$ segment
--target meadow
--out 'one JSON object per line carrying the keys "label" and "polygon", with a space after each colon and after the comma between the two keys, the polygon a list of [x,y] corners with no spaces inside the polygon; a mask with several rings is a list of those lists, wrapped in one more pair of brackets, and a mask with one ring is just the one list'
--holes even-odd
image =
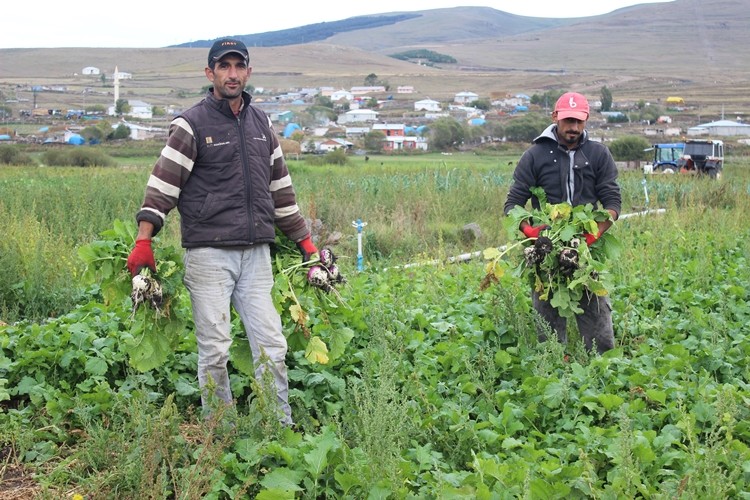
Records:
{"label": "meadow", "polygon": [[[527,284],[509,274],[487,289],[481,287],[486,264],[478,257],[456,265],[447,258],[509,243],[501,220],[502,206],[519,152],[497,156],[468,154],[356,158],[348,166],[313,167],[303,161],[289,161],[302,212],[322,222],[319,238],[332,241],[347,283],[339,288],[340,298],[305,287],[300,273],[287,272],[300,258],[279,246],[275,295],[289,342],[290,398],[297,427],[280,428],[269,406],[264,382],[254,382],[238,321],[232,355],[232,388],[238,403],[234,429],[199,419],[195,347],[187,298],[180,284],[180,255],[177,214],[172,214],[155,247],[170,301],[165,318],[144,309],[132,313],[124,262],[133,241],[134,221],[150,166],[146,160],[121,157],[113,168],[0,167],[0,216],[5,234],[0,244],[0,277],[3,281],[0,338],[0,495],[24,492],[30,497],[157,498],[750,498],[750,292],[750,233],[744,216],[750,208],[750,160],[729,157],[721,180],[621,172],[624,214],[662,207],[663,212],[624,218],[611,230],[623,244],[623,255],[610,263],[616,348],[601,356],[589,356],[572,326],[569,344],[537,343]],[[357,272],[355,219],[364,220],[364,271]],[[467,234],[462,227],[475,222],[482,232]]]}

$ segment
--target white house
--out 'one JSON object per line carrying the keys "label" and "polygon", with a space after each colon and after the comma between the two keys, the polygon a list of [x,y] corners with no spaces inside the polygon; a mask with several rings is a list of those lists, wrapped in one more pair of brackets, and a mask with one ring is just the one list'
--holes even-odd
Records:
{"label": "white house", "polygon": [[151,119],[153,116],[153,106],[145,102],[138,100],[127,100],[130,107],[130,111],[128,115],[135,118],[147,119]]}
{"label": "white house", "polygon": [[750,124],[746,124],[729,120],[720,120],[718,121],[702,124],[687,129],[687,135],[693,136],[694,135],[730,136],[750,136]]}
{"label": "white house", "polygon": [[415,90],[413,86],[402,85],[397,87],[397,93],[400,94],[410,94],[415,92]]}
{"label": "white house", "polygon": [[114,73],[113,78],[116,79],[120,80],[127,79],[132,79],[132,74],[127,72],[118,71]]}
{"label": "white house", "polygon": [[[130,107],[130,111],[126,115],[135,118],[145,119],[149,119],[153,118],[153,106],[145,102],[138,100],[128,100],[128,104]],[[110,106],[107,113],[111,116],[115,116],[115,106]]]}
{"label": "white house", "polygon": [[111,125],[114,130],[121,124],[127,126],[130,131],[130,139],[135,140],[143,140],[166,135],[167,131],[166,129],[139,125],[125,121],[121,121],[120,123]]}
{"label": "white house", "polygon": [[355,110],[351,110],[339,116],[336,123],[342,124],[351,123],[374,122],[378,120],[378,112],[368,109],[359,109]]}
{"label": "white house", "polygon": [[428,150],[428,141],[425,137],[407,136],[389,136],[384,139],[384,151],[411,150]]}
{"label": "white house", "polygon": [[87,66],[82,69],[82,74],[85,75],[99,75],[100,73],[100,69],[95,67]]}
{"label": "white house", "polygon": [[441,107],[440,102],[429,98],[414,102],[414,111],[422,111],[437,112],[441,111]]}
{"label": "white house", "polygon": [[479,98],[478,94],[468,91],[463,91],[458,93],[454,97],[454,102],[458,104],[469,104],[475,101]]}
{"label": "white house", "polygon": [[336,102],[343,101],[341,100],[352,101],[354,96],[351,92],[341,89],[331,93],[330,96],[331,101]]}
{"label": "white house", "polygon": [[343,139],[339,139],[333,138],[334,139],[329,139],[318,144],[316,148],[319,151],[330,152],[339,149],[350,149],[354,144]]}

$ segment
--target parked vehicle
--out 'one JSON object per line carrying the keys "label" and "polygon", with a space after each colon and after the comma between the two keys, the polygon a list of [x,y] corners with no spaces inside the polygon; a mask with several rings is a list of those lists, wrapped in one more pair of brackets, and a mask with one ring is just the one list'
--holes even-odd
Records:
{"label": "parked vehicle", "polygon": [[685,144],[683,154],[678,163],[679,168],[681,173],[695,173],[701,175],[706,175],[713,179],[719,179],[722,173],[724,158],[724,145],[722,140],[688,140]]}
{"label": "parked vehicle", "polygon": [[651,163],[644,164],[644,173],[650,174],[653,173],[674,173],[679,170],[678,163],[683,155],[685,147],[685,143],[662,143],[655,144],[650,148],[645,149],[645,151],[653,151],[653,157]]}

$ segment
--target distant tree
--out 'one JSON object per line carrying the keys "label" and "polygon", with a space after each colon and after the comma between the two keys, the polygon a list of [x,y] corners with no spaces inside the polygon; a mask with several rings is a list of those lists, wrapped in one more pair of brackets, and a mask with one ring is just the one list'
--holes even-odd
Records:
{"label": "distant tree", "polygon": [[123,115],[128,113],[132,110],[127,100],[123,99],[118,99],[115,104],[115,114],[119,116],[119,115]]}
{"label": "distant tree", "polygon": [[505,127],[505,135],[508,141],[529,143],[541,133],[550,123],[549,117],[543,114],[535,113],[530,113],[523,116],[515,118],[508,123]]}
{"label": "distant tree", "polygon": [[0,105],[0,118],[5,119],[10,118],[12,115],[12,108],[8,106],[4,105]]}
{"label": "distant tree", "polygon": [[332,109],[334,108],[334,104],[330,97],[330,96],[317,95],[314,102],[316,106],[318,106]]}
{"label": "distant tree", "polygon": [[374,153],[378,153],[383,151],[384,146],[384,142],[386,138],[386,134],[382,131],[378,130],[374,130],[367,133],[364,138],[364,146],[366,151]]}
{"label": "distant tree", "polygon": [[442,117],[434,121],[430,128],[430,140],[431,148],[440,151],[444,151],[460,147],[464,143],[465,133],[464,127],[454,119],[449,117]]}
{"label": "distant tree", "polygon": [[128,139],[130,136],[130,129],[125,125],[120,123],[107,137],[108,140],[115,140]]}
{"label": "distant tree", "polygon": [[538,105],[543,108],[550,111],[553,109],[556,102],[565,91],[561,90],[550,90],[540,94],[536,94],[532,95],[530,99],[530,103]]}
{"label": "distant tree", "polygon": [[371,73],[365,77],[364,81],[364,85],[367,86],[375,86],[377,85],[379,80],[377,75],[373,73]]}
{"label": "distant tree", "polygon": [[613,99],[612,94],[610,90],[606,85],[601,88],[601,111],[609,111],[612,109]]}
{"label": "distant tree", "polygon": [[104,131],[100,127],[96,126],[88,126],[81,130],[80,135],[86,139],[90,143],[99,143],[104,139],[105,135]]}
{"label": "distant tree", "polygon": [[372,97],[366,101],[365,107],[369,109],[374,109],[378,108],[379,104],[378,100],[376,98]]}
{"label": "distant tree", "polygon": [[491,103],[489,99],[487,98],[482,98],[475,100],[472,102],[472,106],[477,109],[488,111],[491,107]]}
{"label": "distant tree", "polygon": [[296,130],[292,133],[290,138],[294,141],[301,143],[304,139],[305,135],[303,131],[299,130]]}
{"label": "distant tree", "polygon": [[644,160],[648,159],[648,152],[644,151],[650,147],[650,143],[644,138],[640,136],[627,136],[613,141],[609,146],[609,148],[615,160],[622,161],[627,161]]}

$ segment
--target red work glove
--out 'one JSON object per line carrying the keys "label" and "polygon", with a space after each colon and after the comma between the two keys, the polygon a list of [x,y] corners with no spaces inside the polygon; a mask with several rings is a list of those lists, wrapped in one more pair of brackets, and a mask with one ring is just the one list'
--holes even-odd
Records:
{"label": "red work glove", "polygon": [[591,246],[598,240],[602,233],[601,232],[601,231],[596,234],[596,235],[589,233],[584,233],[584,238],[586,242],[587,246]]}
{"label": "red work glove", "polygon": [[156,268],[155,261],[150,239],[137,239],[134,247],[127,259],[127,267],[131,274],[133,276],[137,275],[144,267],[148,267],[152,273],[156,273]]}
{"label": "red work glove", "polygon": [[543,225],[533,226],[529,225],[524,227],[522,230],[523,234],[528,238],[538,238],[541,232],[550,228],[551,227],[545,224]]}
{"label": "red work glove", "polygon": [[318,253],[318,250],[312,241],[311,237],[309,236],[297,243],[297,247],[302,255],[302,262],[308,262],[313,254]]}

